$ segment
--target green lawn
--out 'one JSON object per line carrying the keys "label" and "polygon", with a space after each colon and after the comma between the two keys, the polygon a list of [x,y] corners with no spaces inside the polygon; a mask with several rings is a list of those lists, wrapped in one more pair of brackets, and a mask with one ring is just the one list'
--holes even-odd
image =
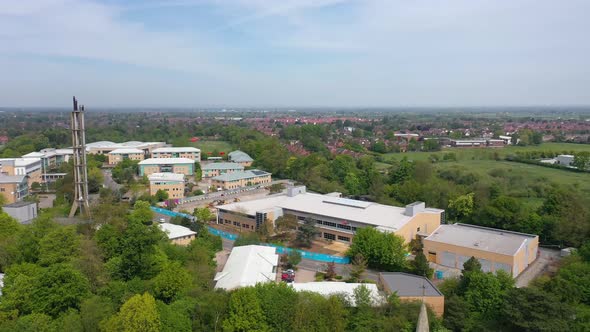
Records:
{"label": "green lawn", "polygon": [[431,155],[435,154],[442,158],[445,153],[452,152],[456,154],[458,160],[470,160],[493,159],[494,154],[496,153],[501,157],[518,152],[533,151],[545,151],[568,152],[590,151],[590,144],[553,143],[544,143],[538,146],[527,146],[523,147],[517,146],[510,146],[503,148],[446,148],[438,152],[419,152],[393,153],[383,154],[384,161],[395,160],[400,160],[404,157],[406,157],[410,160],[418,161],[419,160],[428,160]]}
{"label": "green lawn", "polygon": [[224,152],[226,156],[230,152],[234,150],[229,142],[225,141],[199,141],[194,143],[193,142],[189,142],[188,146],[193,146],[200,149],[203,156],[207,156],[209,152]]}

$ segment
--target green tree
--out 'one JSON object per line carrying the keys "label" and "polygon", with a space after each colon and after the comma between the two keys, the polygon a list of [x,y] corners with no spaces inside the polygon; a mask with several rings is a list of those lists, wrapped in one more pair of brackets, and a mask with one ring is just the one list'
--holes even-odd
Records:
{"label": "green tree", "polygon": [[433,273],[433,269],[431,268],[430,267],[428,261],[426,257],[422,251],[420,251],[416,253],[415,258],[414,260],[410,261],[410,268],[411,272],[417,275],[423,276],[428,278],[432,278]]}
{"label": "green tree", "polygon": [[449,200],[448,209],[451,215],[453,215],[456,221],[463,218],[469,217],[473,213],[474,209],[474,193],[470,193],[468,194],[459,196],[455,199]]}
{"label": "green tree", "polygon": [[581,170],[590,170],[590,152],[586,151],[582,151],[584,152],[579,152],[574,155],[574,159],[571,165]]}
{"label": "green tree", "polygon": [[299,223],[298,222],[297,217],[291,214],[286,214],[284,215],[279,217],[275,220],[275,224],[278,231],[284,232],[296,230]]}
{"label": "green tree", "polygon": [[112,317],[106,325],[106,332],[117,332],[119,331],[128,332],[142,331],[143,332],[159,332],[161,326],[159,313],[156,304],[155,300],[149,293],[145,293],[141,295],[138,294],[132,297],[124,303],[117,315]]}
{"label": "green tree", "polygon": [[428,140],[424,140],[422,147],[423,151],[440,151],[441,148],[439,143],[437,139],[426,139]]}
{"label": "green tree", "polygon": [[158,300],[157,305],[161,323],[161,332],[188,332],[192,331],[192,322],[191,320],[192,312],[191,308],[194,304],[189,301],[177,301],[169,305],[159,301]]}
{"label": "green tree", "polygon": [[90,289],[88,281],[82,273],[72,267],[70,264],[55,264],[43,270],[39,277],[35,283],[36,287],[33,294],[35,302],[33,311],[45,313],[55,317],[71,308],[78,309],[82,301],[89,293]]}
{"label": "green tree", "polygon": [[413,170],[413,165],[405,156],[397,165],[391,168],[389,173],[390,175],[390,183],[395,184],[399,184],[412,178]]}
{"label": "green tree", "polygon": [[292,249],[287,255],[287,268],[294,268],[301,262],[302,258],[302,257],[301,253],[297,250]]}
{"label": "green tree", "polygon": [[248,287],[238,289],[231,294],[229,304],[229,315],[223,322],[223,327],[224,331],[233,332],[266,331],[270,331],[269,327],[266,323],[265,319],[265,315],[263,311],[255,288]]}
{"label": "green tree", "polygon": [[111,300],[105,297],[98,296],[93,296],[83,300],[80,306],[80,314],[83,328],[85,332],[97,332],[101,331],[101,325],[107,322],[107,321],[114,313],[113,305]]}
{"label": "green tree", "polygon": [[406,247],[403,238],[392,233],[387,233],[381,232],[371,227],[366,227],[358,229],[348,253],[350,257],[360,254],[367,259],[368,266],[375,268],[382,269],[386,271],[403,271],[406,266]]}
{"label": "green tree", "polygon": [[210,221],[215,217],[213,213],[211,213],[210,209],[206,207],[202,208],[195,208],[193,212],[193,214],[197,219],[197,221],[202,222],[206,222]]}
{"label": "green tree", "polygon": [[169,193],[161,189],[160,189],[156,192],[155,197],[158,202],[162,202],[168,199],[169,197]]}
{"label": "green tree", "polygon": [[73,227],[56,227],[43,237],[40,242],[39,259],[39,264],[46,266],[58,263],[68,262],[73,258],[78,256],[80,252],[80,240]]}
{"label": "green tree", "polygon": [[361,280],[362,280],[363,276],[366,271],[367,267],[367,261],[363,255],[359,253],[357,253],[352,259],[351,263],[350,274],[351,279],[353,282],[357,282]]}
{"label": "green tree", "polygon": [[178,298],[179,296],[188,291],[191,285],[191,277],[188,271],[177,262],[170,262],[153,280],[153,287],[156,298],[168,304]]}
{"label": "green tree", "polygon": [[307,247],[311,247],[311,244],[318,232],[316,225],[314,220],[307,218],[302,225],[300,225],[297,231],[296,241],[300,246]]}
{"label": "green tree", "polygon": [[128,218],[133,221],[138,221],[149,226],[154,218],[154,212],[151,210],[149,202],[138,200],[135,204],[132,212]]}
{"label": "green tree", "polygon": [[196,182],[198,182],[202,180],[202,170],[201,166],[200,161],[196,161],[194,165],[194,178]]}

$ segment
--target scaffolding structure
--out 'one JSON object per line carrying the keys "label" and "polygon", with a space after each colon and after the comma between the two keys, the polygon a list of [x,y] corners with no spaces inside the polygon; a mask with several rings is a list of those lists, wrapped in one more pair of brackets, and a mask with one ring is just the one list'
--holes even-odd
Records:
{"label": "scaffolding structure", "polygon": [[73,151],[74,171],[73,169],[74,179],[74,197],[69,216],[70,218],[74,216],[79,208],[80,210],[80,215],[90,219],[90,213],[88,193],[88,184],[85,134],[84,105],[78,106],[78,102],[75,96],[73,98],[73,110],[71,114],[71,127]]}

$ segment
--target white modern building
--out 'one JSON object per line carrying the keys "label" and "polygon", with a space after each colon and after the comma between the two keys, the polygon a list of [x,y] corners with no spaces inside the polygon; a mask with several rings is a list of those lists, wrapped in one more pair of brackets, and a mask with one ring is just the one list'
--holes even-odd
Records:
{"label": "white modern building", "polygon": [[121,143],[117,143],[109,141],[99,141],[99,142],[86,143],[86,149],[88,153],[93,154],[107,154],[112,151],[117,149],[128,148],[133,148],[138,149],[143,151],[146,156],[150,156],[152,151],[155,149],[166,146],[166,142],[152,142],[130,141]]}
{"label": "white modern building", "polygon": [[254,286],[258,283],[275,282],[277,277],[276,271],[279,261],[279,255],[276,254],[276,249],[273,247],[254,245],[236,247],[234,246],[222,272],[217,273],[214,279],[216,282],[215,288],[220,289],[231,290],[242,287]]}
{"label": "white modern building", "polygon": [[575,156],[573,155],[559,155],[555,158],[557,164],[565,166],[571,166],[574,160]]}
{"label": "white modern building", "polygon": [[201,161],[201,150],[193,147],[163,147],[161,148],[157,148],[152,151],[152,158],[187,158],[192,159],[196,161]]}

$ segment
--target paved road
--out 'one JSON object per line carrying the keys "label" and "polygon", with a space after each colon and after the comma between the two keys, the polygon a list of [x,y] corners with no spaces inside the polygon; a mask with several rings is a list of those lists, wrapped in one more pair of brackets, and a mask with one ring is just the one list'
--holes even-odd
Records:
{"label": "paved road", "polygon": [[117,183],[113,180],[111,170],[109,169],[102,169],[102,172],[104,176],[104,185],[108,188],[116,192],[118,192],[121,185]]}
{"label": "paved road", "polygon": [[515,282],[517,287],[527,287],[532,280],[544,273],[547,268],[550,264],[554,263],[561,259],[560,255],[560,251],[556,249],[539,248],[539,257],[516,278]]}

